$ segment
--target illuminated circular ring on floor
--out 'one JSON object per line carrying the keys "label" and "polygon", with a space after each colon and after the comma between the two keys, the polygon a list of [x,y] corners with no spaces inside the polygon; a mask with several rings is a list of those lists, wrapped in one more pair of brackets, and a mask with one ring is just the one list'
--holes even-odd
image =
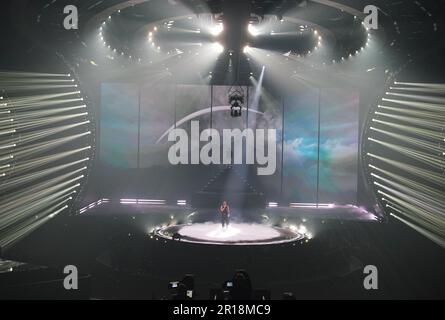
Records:
{"label": "illuminated circular ring on floor", "polygon": [[277,227],[255,223],[231,223],[228,227],[224,228],[218,223],[212,223],[201,223],[169,226],[161,228],[155,231],[156,235],[165,239],[191,243],[221,245],[265,245],[289,243],[305,239],[304,235],[290,229]]}

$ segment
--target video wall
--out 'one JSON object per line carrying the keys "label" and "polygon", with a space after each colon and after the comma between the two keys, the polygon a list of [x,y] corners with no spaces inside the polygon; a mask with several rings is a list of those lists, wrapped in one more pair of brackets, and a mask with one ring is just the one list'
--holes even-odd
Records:
{"label": "video wall", "polygon": [[318,89],[296,91],[294,95],[287,97],[284,110],[284,147],[283,184],[287,189],[285,193],[288,198],[297,202],[316,203],[318,190],[318,203],[355,204],[357,196],[357,185],[359,137],[359,94],[350,92],[340,89]]}
{"label": "video wall", "polygon": [[[173,128],[181,128],[190,133],[190,121],[199,121],[200,130],[212,128],[221,133],[225,129],[276,129],[276,169],[273,175],[257,176],[249,181],[255,189],[266,194],[269,199],[285,199],[291,202],[313,203],[318,198],[320,203],[355,204],[357,197],[357,185],[359,134],[359,93],[337,88],[297,88],[292,92],[277,97],[263,90],[260,95],[254,87],[242,87],[248,98],[249,112],[244,111],[242,117],[233,119],[223,107],[228,105],[228,86],[116,83],[102,83],[100,119],[100,161],[105,183],[103,190],[105,196],[135,197],[143,195],[147,197],[190,196],[191,192],[198,191],[221,169],[221,165],[171,165],[168,159],[168,150],[174,144],[167,139],[168,132]],[[120,184],[105,182],[110,175],[120,175]]]}

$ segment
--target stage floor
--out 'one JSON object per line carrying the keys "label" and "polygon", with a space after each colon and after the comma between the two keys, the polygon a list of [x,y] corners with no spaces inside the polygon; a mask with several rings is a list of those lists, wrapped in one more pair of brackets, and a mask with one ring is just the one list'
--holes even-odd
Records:
{"label": "stage floor", "polygon": [[305,239],[304,235],[287,228],[282,228],[256,223],[232,223],[227,227],[222,228],[221,224],[208,222],[209,223],[202,223],[178,225],[164,227],[155,231],[156,235],[165,239],[193,243],[219,245],[265,245],[287,243]]}

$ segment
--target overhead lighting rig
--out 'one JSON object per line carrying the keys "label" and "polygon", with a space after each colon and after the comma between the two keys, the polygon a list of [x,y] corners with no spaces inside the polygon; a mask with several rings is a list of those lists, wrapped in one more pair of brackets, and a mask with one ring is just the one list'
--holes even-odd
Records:
{"label": "overhead lighting rig", "polygon": [[231,117],[241,117],[242,115],[242,109],[245,101],[245,97],[244,90],[239,86],[235,87],[231,87],[228,94],[229,98],[228,97],[231,110]]}

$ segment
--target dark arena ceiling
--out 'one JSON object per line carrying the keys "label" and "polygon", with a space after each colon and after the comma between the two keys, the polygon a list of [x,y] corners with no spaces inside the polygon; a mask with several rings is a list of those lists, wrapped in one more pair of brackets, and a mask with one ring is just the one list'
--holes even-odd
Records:
{"label": "dark arena ceiling", "polygon": [[[261,67],[250,62],[248,51],[253,47],[251,54],[261,54],[282,64],[289,76],[298,73],[322,72],[324,67],[341,63],[358,55],[372,42],[374,49],[386,55],[362,65],[364,71],[378,67],[393,71],[415,58],[421,58],[442,45],[444,5],[442,1],[427,0],[417,1],[380,0],[372,3],[380,9],[378,30],[367,30],[362,23],[365,16],[363,10],[369,1],[287,0],[278,1],[260,0],[250,1],[138,0],[126,1],[64,0],[38,1],[17,0],[11,2],[11,16],[15,17],[13,23],[21,30],[22,34],[43,47],[57,51],[79,69],[94,72],[95,69],[112,65],[133,66],[132,76],[145,74],[149,71],[168,72],[176,76],[185,72],[197,75],[195,81],[211,73],[214,83],[224,83],[232,81],[246,82],[252,73],[257,73]],[[75,5],[79,12],[79,29],[67,31],[63,26],[64,15],[63,8],[67,5]],[[208,51],[224,50],[223,54],[215,54],[218,63],[189,70],[190,61],[200,61]],[[121,73],[109,71],[109,77],[122,77]],[[223,26],[227,29],[222,32],[218,29]]]}

